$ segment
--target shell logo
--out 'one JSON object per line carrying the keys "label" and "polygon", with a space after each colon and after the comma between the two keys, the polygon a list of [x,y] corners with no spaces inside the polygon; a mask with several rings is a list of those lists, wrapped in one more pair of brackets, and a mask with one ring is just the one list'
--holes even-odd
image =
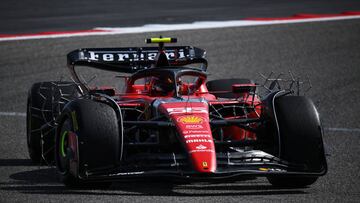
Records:
{"label": "shell logo", "polygon": [[178,121],[183,123],[184,124],[200,124],[205,120],[201,117],[197,116],[182,116],[184,117],[180,117],[178,120]]}

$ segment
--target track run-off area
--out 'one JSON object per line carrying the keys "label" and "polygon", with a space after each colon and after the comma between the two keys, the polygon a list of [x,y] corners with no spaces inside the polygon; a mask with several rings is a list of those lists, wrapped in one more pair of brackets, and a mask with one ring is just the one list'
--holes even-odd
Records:
{"label": "track run-off area", "polygon": [[[27,201],[33,202],[64,201],[93,202],[97,201],[106,202],[112,201],[137,202],[149,201],[154,202],[192,202],[196,201],[213,202],[262,202],[277,201],[356,202],[360,197],[360,189],[357,185],[360,179],[360,147],[360,105],[360,19],[340,19],[334,20],[247,26],[237,27],[207,28],[196,30],[184,30],[113,35],[85,36],[66,38],[18,40],[0,42],[0,83],[0,202]],[[287,74],[289,70],[301,78],[311,78],[312,89],[306,93],[315,103],[318,108],[325,130],[324,141],[326,146],[329,169],[328,174],[321,178],[313,185],[304,189],[274,188],[263,178],[249,181],[225,183],[175,183],[167,180],[114,183],[109,190],[75,190],[67,189],[56,180],[56,169],[43,166],[35,166],[30,163],[26,146],[26,121],[25,116],[27,92],[34,82],[67,79],[69,75],[66,66],[66,54],[75,49],[85,47],[111,47],[144,46],[144,38],[159,36],[178,37],[179,45],[192,45],[206,49],[209,66],[209,79],[230,78],[252,78],[261,83],[260,73],[267,75],[271,72]]]}

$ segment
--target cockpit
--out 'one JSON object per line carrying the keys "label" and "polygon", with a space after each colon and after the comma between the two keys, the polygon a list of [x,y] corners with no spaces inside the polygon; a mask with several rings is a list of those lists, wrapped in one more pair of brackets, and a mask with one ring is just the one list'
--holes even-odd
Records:
{"label": "cockpit", "polygon": [[196,93],[203,92],[205,87],[204,83],[206,79],[206,75],[204,72],[192,69],[176,68],[165,68],[161,67],[163,68],[158,68],[149,70],[145,70],[133,75],[128,81],[128,87],[126,93],[131,93],[144,94],[155,97],[177,97],[189,95],[193,95]]}

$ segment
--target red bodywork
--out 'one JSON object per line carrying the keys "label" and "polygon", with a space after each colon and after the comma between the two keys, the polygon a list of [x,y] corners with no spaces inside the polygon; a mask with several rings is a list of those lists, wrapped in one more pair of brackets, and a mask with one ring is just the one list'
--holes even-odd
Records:
{"label": "red bodywork", "polygon": [[[118,106],[123,107],[132,107],[148,105],[152,104],[156,100],[161,99],[162,103],[158,106],[158,110],[169,118],[170,121],[175,124],[178,133],[191,161],[193,169],[197,172],[202,173],[211,173],[215,172],[217,168],[215,147],[214,140],[218,140],[220,135],[213,133],[210,126],[209,111],[209,105],[226,104],[252,105],[257,106],[254,111],[239,117],[225,117],[225,119],[258,118],[261,112],[259,97],[249,95],[249,92],[243,91],[239,93],[234,93],[237,99],[225,100],[219,100],[206,88],[205,79],[191,95],[187,92],[181,92],[185,95],[175,99],[171,94],[164,96],[158,96],[151,93],[151,84],[142,84],[144,85],[134,84],[133,80],[126,79],[127,83],[126,93],[116,93],[119,98]],[[256,134],[236,126],[228,126],[222,128],[224,136],[228,139],[240,141],[243,140],[256,140]],[[194,86],[193,84],[183,83],[179,89],[186,90],[190,86]],[[255,87],[255,84],[242,84],[242,86],[251,87]],[[193,101],[195,99],[203,99],[205,102]],[[237,89],[235,85],[233,89]],[[135,102],[140,100],[143,102]]]}
{"label": "red bodywork", "polygon": [[[57,155],[56,162],[60,164],[58,168],[61,172],[67,169],[65,160],[70,159],[68,169],[71,175],[83,181],[101,181],[137,177],[153,177],[158,176],[187,178],[197,180],[241,177],[268,176],[272,178],[279,176],[296,180],[295,176],[308,178],[312,176],[316,177],[326,173],[326,161],[323,155],[323,147],[319,145],[322,139],[320,122],[314,105],[309,101],[299,97],[293,97],[288,100],[285,96],[292,93],[291,86],[297,82],[293,79],[289,89],[282,90],[276,79],[267,78],[263,85],[256,85],[253,80],[241,78],[222,79],[207,81],[207,63],[205,50],[190,46],[174,46],[164,47],[164,43],[172,43],[177,39],[161,38],[147,39],[147,43],[158,43],[159,47],[88,48],[75,50],[67,54],[68,67],[77,89],[74,100],[70,99],[58,119],[58,124],[69,118],[70,112],[73,123],[80,123],[78,130],[69,133],[65,157]],[[131,75],[115,75],[126,80],[124,90],[122,93],[114,87],[98,87],[92,88],[88,86],[96,78],[91,71],[80,74],[74,66],[84,66]],[[297,120],[291,119],[291,111],[299,103],[304,107],[312,123],[303,139],[302,131],[296,132]],[[66,147],[66,143],[58,141],[62,127],[57,129],[56,146]],[[314,144],[311,148],[321,156],[313,155],[311,149],[307,149],[307,141]],[[256,89],[259,86],[265,88],[265,93]],[[288,105],[283,101],[297,101]],[[108,84],[109,77],[105,77],[106,82],[100,84]],[[66,94],[59,102],[67,100]],[[84,114],[95,109],[94,114]],[[269,87],[264,84],[271,81]],[[58,86],[61,94],[61,88],[70,88]],[[87,122],[88,117],[95,117]]]}

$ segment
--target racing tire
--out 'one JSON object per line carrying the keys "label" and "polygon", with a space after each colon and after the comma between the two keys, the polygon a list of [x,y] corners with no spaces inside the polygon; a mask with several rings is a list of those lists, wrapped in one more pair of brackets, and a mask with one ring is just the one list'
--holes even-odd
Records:
{"label": "racing tire", "polygon": [[[95,182],[83,180],[89,170],[100,169],[104,170],[108,169],[112,169],[119,165],[121,141],[119,134],[118,120],[114,110],[107,104],[86,99],[79,99],[73,101],[67,105],[62,114],[61,121],[56,134],[55,157],[58,172],[60,179],[67,187],[76,188],[106,188],[110,186],[112,182]],[[76,134],[77,144],[76,154],[70,147],[68,137],[64,137],[68,131]],[[77,160],[77,164],[76,171],[70,168],[70,161]]]}
{"label": "racing tire", "polygon": [[[232,78],[234,79],[221,79],[208,81],[206,84],[208,91],[232,91],[232,85],[237,84],[255,84],[254,80],[246,79]],[[214,96],[222,98],[235,98],[236,96],[234,93],[230,92],[226,93],[212,93]]]}
{"label": "racing tire", "polygon": [[[283,96],[275,99],[275,108],[280,134],[280,152],[279,156],[281,159],[300,166],[305,166],[304,172],[311,172],[321,174],[325,174],[327,170],[327,166],[325,156],[322,137],[322,128],[318,113],[314,104],[310,99],[302,96]],[[282,187],[304,187],[313,184],[318,178],[318,176],[302,176],[280,177],[272,176],[267,178],[272,185]]]}
{"label": "racing tire", "polygon": [[55,82],[42,82],[33,84],[28,94],[27,105],[27,113],[26,117],[27,121],[27,142],[29,157],[34,164],[52,164],[54,156],[53,152],[55,133],[55,120],[66,103],[72,98],[77,97],[78,93],[75,83],[54,81]]}

